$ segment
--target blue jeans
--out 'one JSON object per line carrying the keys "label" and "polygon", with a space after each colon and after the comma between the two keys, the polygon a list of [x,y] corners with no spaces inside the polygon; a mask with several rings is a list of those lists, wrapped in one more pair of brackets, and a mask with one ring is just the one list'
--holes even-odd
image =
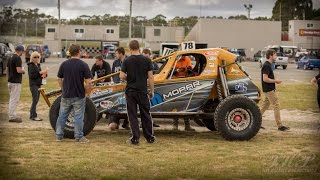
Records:
{"label": "blue jeans", "polygon": [[75,139],[79,139],[83,137],[84,116],[86,100],[86,98],[61,98],[61,100],[59,114],[56,125],[56,137],[60,139],[63,138],[64,134],[64,129],[66,125],[66,122],[70,113],[73,111],[74,113],[74,135]]}

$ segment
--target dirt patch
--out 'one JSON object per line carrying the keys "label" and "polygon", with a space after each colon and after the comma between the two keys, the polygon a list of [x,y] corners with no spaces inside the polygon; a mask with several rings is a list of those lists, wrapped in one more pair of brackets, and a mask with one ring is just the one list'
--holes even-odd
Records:
{"label": "dirt patch", "polygon": [[[319,133],[320,125],[320,113],[318,112],[295,110],[281,110],[281,116],[283,124],[291,128],[290,132],[296,134],[315,134]],[[39,128],[52,129],[49,120],[49,108],[44,103],[40,103],[37,111],[39,117],[44,120],[39,122],[35,121],[29,120],[29,110],[30,104],[26,103],[19,103],[18,110],[18,115],[23,119],[23,123],[9,123],[7,115],[8,105],[2,103],[0,106],[0,128],[33,128],[37,129]],[[274,119],[273,110],[267,110],[263,116],[262,126],[266,128],[259,131],[261,133],[266,133],[278,131]],[[173,127],[171,126],[172,120],[170,119],[155,119],[155,123],[156,122],[162,126],[155,130],[169,130]],[[98,122],[95,129],[104,130],[108,131],[107,126],[108,119],[104,118]],[[202,132],[209,131],[207,128],[198,126],[194,123],[192,123],[197,132]],[[182,119],[180,122],[179,130],[183,130],[184,128]]]}

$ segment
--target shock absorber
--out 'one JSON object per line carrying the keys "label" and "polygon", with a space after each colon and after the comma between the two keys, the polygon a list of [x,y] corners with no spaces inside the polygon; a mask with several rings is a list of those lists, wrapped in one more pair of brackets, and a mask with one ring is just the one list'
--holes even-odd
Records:
{"label": "shock absorber", "polygon": [[221,88],[221,80],[219,79],[217,79],[217,84],[216,84],[218,96],[218,98],[220,102],[223,100],[223,96]]}

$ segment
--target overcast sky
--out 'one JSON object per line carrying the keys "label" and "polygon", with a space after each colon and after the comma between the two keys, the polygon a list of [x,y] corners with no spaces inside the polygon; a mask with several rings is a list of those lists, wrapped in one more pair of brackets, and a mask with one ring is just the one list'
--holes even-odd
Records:
{"label": "overcast sky", "polygon": [[[272,17],[272,9],[276,0],[133,0],[133,16],[145,16],[149,19],[154,17],[159,14],[163,14],[167,19],[171,19],[177,16],[181,16],[185,17],[192,16],[221,16],[226,17],[244,14],[247,15],[247,12],[243,5],[246,4],[252,4],[253,6],[251,13],[251,18],[262,16]],[[129,0],[61,0],[61,18],[68,19],[77,17],[81,15],[102,15],[106,14],[117,15],[129,15]],[[53,16],[58,17],[57,4],[58,0],[0,0],[0,5],[13,5],[14,8],[39,8],[39,11]],[[320,0],[313,0],[313,4],[314,8],[320,8]]]}

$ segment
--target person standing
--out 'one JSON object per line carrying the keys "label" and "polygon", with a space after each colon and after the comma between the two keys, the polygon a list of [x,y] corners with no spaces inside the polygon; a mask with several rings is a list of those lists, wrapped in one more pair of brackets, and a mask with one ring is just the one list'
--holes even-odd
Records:
{"label": "person standing", "polygon": [[[115,55],[117,59],[113,62],[112,69],[112,73],[115,73],[121,71],[121,68],[122,64],[126,57],[125,55],[125,51],[123,47],[118,47],[115,52]],[[120,81],[119,75],[111,77],[113,78],[113,82],[117,83],[121,82]]]}
{"label": "person standing", "polygon": [[319,71],[318,75],[315,76],[311,81],[312,84],[318,87],[317,94],[317,99],[319,110],[320,108],[320,68]]}
{"label": "person standing", "polygon": [[[113,62],[112,69],[112,73],[120,72],[122,64],[126,57],[125,55],[125,51],[123,47],[118,47],[115,52],[115,55],[117,59]],[[120,123],[120,118],[119,118],[115,116],[110,116],[110,122],[108,127],[112,130],[116,129],[114,128],[112,127],[118,127]],[[128,130],[130,129],[128,119],[126,118],[125,117],[122,126],[123,128]],[[114,83],[120,83],[120,79],[119,75],[117,75],[112,77]]]}
{"label": "person standing", "polygon": [[56,124],[56,141],[62,141],[64,134],[64,130],[66,123],[68,117],[72,109],[74,110],[74,135],[76,142],[85,143],[90,141],[83,136],[84,115],[85,109],[86,100],[85,93],[92,87],[91,83],[92,75],[90,71],[89,66],[84,61],[80,60],[80,45],[72,44],[69,49],[70,54],[71,58],[63,62],[60,67],[57,74],[58,78],[58,82],[62,90],[62,96],[60,106],[59,115]]}
{"label": "person standing", "polygon": [[8,81],[8,85],[9,95],[10,96],[9,101],[9,105],[8,112],[9,122],[13,122],[20,123],[23,121],[20,117],[17,117],[16,110],[19,101],[21,90],[22,76],[25,72],[24,67],[22,67],[22,63],[21,56],[25,48],[21,45],[19,45],[15,47],[15,52],[9,60],[7,64],[6,72]]}
{"label": "person standing", "polygon": [[[142,53],[143,55],[151,60],[152,60],[151,54],[152,56],[150,49],[146,48],[144,49],[143,49]],[[154,75],[159,69],[159,67],[157,63],[156,62],[152,62],[152,70]]]}
{"label": "person standing", "polygon": [[[110,74],[111,73],[111,69],[109,63],[105,62],[102,55],[99,55],[95,56],[95,57],[95,64],[92,66],[91,71],[93,77],[94,77],[96,73],[97,74],[97,78],[99,78]],[[107,78],[101,81],[102,82],[110,82],[111,80],[111,78]]]}
{"label": "person standing", "polygon": [[275,50],[271,49],[268,49],[266,53],[266,57],[267,59],[263,65],[262,69],[261,70],[261,74],[262,88],[264,93],[264,97],[262,101],[262,104],[260,109],[262,115],[269,108],[270,104],[273,106],[274,114],[276,123],[279,131],[287,131],[291,128],[282,125],[280,114],[280,105],[277,92],[276,91],[276,85],[274,84],[279,84],[283,81],[277,79],[276,80],[273,72],[272,63],[276,62],[277,55]]}
{"label": "person standing", "polygon": [[28,64],[28,65],[29,85],[32,96],[32,102],[30,110],[30,119],[36,121],[41,121],[43,120],[39,118],[36,111],[36,107],[38,103],[40,95],[40,92],[37,90],[41,87],[42,83],[42,75],[46,75],[49,69],[41,70],[41,67],[39,61],[41,59],[41,55],[36,51],[34,51],[30,56],[30,61]]}
{"label": "person standing", "polygon": [[156,141],[153,130],[153,125],[152,119],[150,113],[150,103],[148,95],[147,80],[149,83],[150,91],[149,95],[151,99],[154,95],[154,82],[152,68],[152,64],[151,60],[140,54],[139,48],[139,44],[137,40],[133,40],[129,42],[129,47],[131,55],[124,60],[120,73],[120,79],[127,79],[127,84],[125,92],[127,104],[127,113],[131,128],[132,136],[129,141],[130,143],[135,145],[139,144],[140,132],[139,128],[139,124],[137,116],[137,108],[139,105],[139,108],[143,133],[148,143],[155,143]]}

